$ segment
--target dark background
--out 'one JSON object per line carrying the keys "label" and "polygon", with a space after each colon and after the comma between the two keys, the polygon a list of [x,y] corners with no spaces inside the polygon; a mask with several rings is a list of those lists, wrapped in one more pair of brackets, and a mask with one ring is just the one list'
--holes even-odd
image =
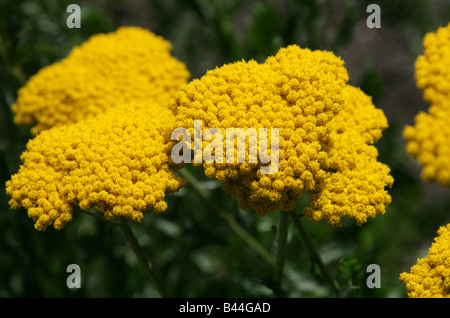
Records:
{"label": "dark background", "polygon": [[[405,287],[399,280],[400,272],[409,271],[418,258],[426,255],[439,227],[450,222],[450,190],[435,184],[424,184],[420,178],[420,167],[406,152],[401,133],[405,124],[413,124],[415,114],[428,108],[414,82],[414,61],[422,51],[422,35],[450,22],[450,3],[446,1],[409,0],[371,1],[342,0],[230,1],[203,0],[43,1],[1,0],[0,5],[0,290],[0,297],[158,297],[156,291],[132,252],[128,249],[121,231],[110,224],[79,213],[74,214],[74,219],[61,232],[50,228],[43,232],[36,231],[25,210],[10,211],[4,183],[19,169],[20,157],[29,137],[29,127],[14,126],[10,109],[20,87],[41,68],[65,57],[72,48],[96,33],[113,31],[120,25],[136,25],[145,27],[171,41],[174,56],[187,64],[193,78],[201,77],[208,69],[242,59],[263,61],[283,46],[294,44],[315,49],[332,50],[345,60],[351,83],[372,96],[376,106],[384,110],[390,125],[377,145],[380,153],[379,160],[389,165],[395,180],[391,193],[393,201],[385,213],[359,227],[349,220],[341,227],[334,227],[325,222],[314,223],[305,219],[304,223],[329,269],[342,288],[344,297],[406,297]],[[143,223],[131,225],[145,252],[155,265],[171,295],[178,297],[272,297],[272,270],[223,220],[208,209],[189,185],[177,194],[168,196],[169,209],[163,214],[145,213]],[[291,226],[288,239],[286,269],[282,289],[285,297],[333,297],[295,229]],[[278,214],[258,218],[253,212],[238,211],[234,198],[223,193],[216,182],[204,178],[202,171],[193,171],[208,189],[216,204],[222,206],[272,253],[276,253]],[[73,262],[81,267],[82,287],[73,291],[66,286],[66,267]],[[66,7],[72,3],[79,3],[82,11],[81,29],[68,29]],[[381,29],[368,29],[366,8],[371,2],[381,6]],[[366,285],[368,264],[378,264],[381,269],[381,288],[369,289]]]}

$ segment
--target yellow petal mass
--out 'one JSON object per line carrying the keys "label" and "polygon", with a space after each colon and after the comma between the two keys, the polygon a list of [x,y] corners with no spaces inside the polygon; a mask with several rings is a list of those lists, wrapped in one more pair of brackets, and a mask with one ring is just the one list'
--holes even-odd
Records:
{"label": "yellow petal mass", "polygon": [[400,275],[400,279],[406,286],[409,298],[450,298],[450,223],[445,226],[440,227],[437,233],[438,234],[428,251],[428,255],[417,260],[417,264],[412,267],[409,273],[405,272]]}
{"label": "yellow petal mass", "polygon": [[78,205],[83,211],[94,207],[108,219],[123,215],[137,222],[142,219],[144,210],[152,209],[156,212],[166,211],[165,194],[176,192],[184,182],[169,170],[169,159],[171,148],[169,143],[171,131],[175,122],[175,116],[167,106],[143,102],[120,105],[110,109],[104,113],[74,124],[57,127],[43,131],[27,143],[27,150],[20,156],[23,163],[18,171],[6,184],[6,193],[11,196],[10,205],[13,208],[25,207],[28,211],[28,215],[35,221],[35,229],[43,230],[52,223],[55,229],[62,229],[72,218],[73,206]]}
{"label": "yellow petal mass", "polygon": [[[381,137],[381,131],[387,127],[387,122],[382,111],[375,108],[370,99],[361,91],[347,85],[348,75],[342,60],[330,52],[305,49],[292,45],[280,50],[261,64],[253,60],[231,63],[207,72],[202,78],[194,80],[177,92],[173,107],[176,111],[177,127],[184,127],[194,136],[195,120],[201,121],[203,134],[207,129],[216,128],[226,137],[227,128],[241,128],[245,131],[254,128],[260,140],[259,128],[268,129],[267,137],[271,128],[278,128],[278,166],[272,173],[262,174],[261,167],[268,165],[259,160],[251,162],[250,137],[245,141],[246,163],[226,162],[226,142],[223,146],[222,162],[206,162],[194,157],[194,165],[204,167],[205,174],[222,182],[224,190],[237,197],[239,205],[244,211],[252,207],[259,216],[279,210],[291,211],[304,192],[313,193],[313,199],[306,215],[317,221],[325,219],[336,225],[343,215],[357,219],[358,224],[365,222],[366,218],[383,212],[391,198],[384,189],[392,183],[388,167],[376,161],[377,152],[372,144]],[[258,150],[270,150],[272,140],[270,136],[265,147],[258,143]],[[203,152],[211,143],[208,139],[201,142]],[[191,150],[195,150],[195,140],[190,143]],[[238,152],[237,140],[234,153]],[[246,137],[241,134],[237,139]]]}
{"label": "yellow petal mass", "polygon": [[169,42],[145,29],[138,27],[122,27],[114,32],[94,35],[79,46],[74,48],[66,58],[42,69],[36,74],[30,78],[26,85],[19,90],[16,103],[12,106],[12,110],[15,114],[15,124],[34,125],[31,130],[33,134],[37,134],[43,130],[56,126],[69,123],[73,123],[105,111],[112,106],[139,100],[153,101],[157,103],[165,103],[180,86],[186,82],[190,75],[186,68],[185,64],[170,56],[172,47]]}
{"label": "yellow petal mass", "polygon": [[445,187],[450,187],[450,142],[450,88],[450,24],[445,27],[441,27],[435,32],[426,34],[423,41],[424,53],[417,58],[415,65],[415,77],[417,86],[423,91],[423,97],[430,105],[427,113],[423,111],[416,115],[414,125],[409,125],[405,127],[403,134],[407,142],[406,151],[422,165],[422,178],[428,182],[438,182]]}
{"label": "yellow petal mass", "polygon": [[329,126],[330,130],[324,149],[328,155],[329,167],[325,177],[316,187],[311,198],[311,204],[305,209],[304,214],[314,220],[328,219],[331,224],[340,224],[341,217],[345,216],[356,220],[358,224],[366,223],[368,217],[373,218],[377,214],[383,214],[391,201],[389,193],[385,190],[386,186],[392,186],[393,182],[389,167],[377,160],[378,150],[372,145],[381,138],[382,131],[389,126],[382,110],[374,107],[370,97],[359,89],[348,85],[343,90],[344,101],[342,111],[332,119]]}

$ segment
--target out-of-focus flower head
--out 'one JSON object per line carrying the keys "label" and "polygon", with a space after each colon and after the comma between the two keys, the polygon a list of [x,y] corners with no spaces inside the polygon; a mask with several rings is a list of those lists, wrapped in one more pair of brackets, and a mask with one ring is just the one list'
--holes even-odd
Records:
{"label": "out-of-focus flower head", "polygon": [[415,64],[415,77],[417,86],[423,91],[423,97],[430,105],[428,112],[420,112],[415,118],[415,122],[414,126],[406,126],[404,130],[404,136],[407,142],[406,150],[412,156],[423,166],[422,177],[426,182],[432,182],[436,181],[445,187],[450,187],[450,134],[450,24],[445,27],[441,27],[435,32],[426,34],[423,41],[424,50],[424,54],[418,57]]}
{"label": "out-of-focus flower head", "polygon": [[[237,197],[240,207],[245,210],[253,208],[257,214],[263,215],[278,210],[292,211],[304,191],[312,193],[311,205],[305,210],[305,214],[315,221],[326,219],[333,224],[339,224],[342,216],[354,217],[359,225],[379,213],[383,213],[391,198],[384,188],[393,182],[388,167],[376,161],[377,152],[372,144],[380,138],[382,130],[388,126],[382,110],[376,110],[370,99],[361,90],[347,85],[348,75],[342,60],[330,52],[305,49],[292,45],[280,50],[261,64],[253,60],[233,63],[207,72],[202,78],[194,80],[177,92],[174,104],[177,120],[177,127],[186,127],[194,137],[194,120],[202,121],[202,134],[206,129],[217,128],[225,138],[228,128],[255,129],[257,135],[261,127],[267,129],[267,148],[258,143],[258,154],[261,148],[270,153],[272,128],[277,128],[279,133],[278,151],[279,163],[272,173],[261,174],[261,166],[268,166],[260,160],[255,163],[250,160],[249,141],[245,141],[246,163],[227,163],[225,142],[222,162],[206,162],[194,157],[194,164],[203,166],[207,176],[221,181],[224,190]],[[211,142],[207,137],[202,143],[202,151],[208,150]],[[195,147],[195,139],[189,143],[192,151]],[[236,158],[238,151],[236,142],[234,152]],[[244,138],[244,133],[237,138]]]}
{"label": "out-of-focus flower head", "polygon": [[52,223],[55,229],[62,229],[72,218],[73,206],[78,205],[82,210],[97,209],[108,219],[123,215],[135,221],[141,221],[144,210],[152,209],[156,212],[166,211],[165,194],[177,191],[184,182],[169,170],[169,158],[171,150],[170,133],[175,122],[175,116],[167,106],[151,102],[147,103],[138,102],[116,106],[103,113],[74,124],[57,127],[43,131],[27,143],[27,149],[21,156],[23,163],[19,170],[6,184],[6,193],[11,196],[10,204],[12,208],[27,208],[29,217],[35,221],[35,229],[43,230]]}
{"label": "out-of-focus flower head", "polygon": [[428,251],[428,255],[423,258],[417,260],[417,264],[412,267],[410,273],[405,272],[400,275],[400,279],[406,286],[409,298],[450,298],[450,223],[445,226],[440,227],[437,233],[438,234]]}
{"label": "out-of-focus flower head", "polygon": [[17,101],[11,108],[16,115],[14,119],[16,124],[36,125],[31,130],[33,134],[37,134],[43,130],[63,124],[73,123],[102,112],[113,106],[139,100],[153,101],[157,103],[166,103],[180,86],[186,82],[190,75],[186,68],[185,64],[171,56],[171,44],[161,37],[156,35],[145,29],[138,27],[122,27],[114,32],[95,35],[79,46],[74,48],[67,57],[60,61],[44,68],[30,78],[26,85],[19,90]]}

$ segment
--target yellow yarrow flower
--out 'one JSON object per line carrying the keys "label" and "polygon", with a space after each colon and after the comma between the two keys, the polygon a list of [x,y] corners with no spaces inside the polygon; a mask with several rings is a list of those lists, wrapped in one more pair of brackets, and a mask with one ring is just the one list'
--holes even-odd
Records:
{"label": "yellow yarrow flower", "polygon": [[[252,161],[249,141],[245,141],[246,162],[226,162],[226,150],[224,145],[222,162],[204,162],[194,156],[194,165],[204,167],[205,174],[222,182],[223,189],[238,198],[239,206],[245,210],[253,208],[257,214],[262,215],[279,210],[291,211],[304,192],[313,193],[313,201],[305,213],[316,221],[327,219],[333,224],[340,224],[341,216],[355,217],[360,225],[367,217],[383,212],[391,198],[383,188],[393,183],[386,166],[376,161],[376,149],[370,145],[381,136],[381,131],[388,126],[382,111],[375,109],[370,99],[361,91],[347,85],[348,75],[342,60],[330,52],[305,49],[292,45],[280,50],[261,64],[253,60],[233,63],[208,71],[202,78],[194,80],[177,92],[173,107],[176,111],[177,127],[185,127],[193,137],[195,120],[202,120],[202,134],[208,129],[217,128],[224,137],[228,128],[256,129],[266,128],[268,140],[265,146],[258,143],[258,154],[262,147],[264,151],[272,147],[270,129],[277,128],[279,133],[279,164],[273,173],[262,174],[260,168],[267,164]],[[209,138],[204,138],[201,145],[203,151],[208,150],[211,142]],[[195,150],[195,140],[189,143],[190,150]],[[353,122],[353,127],[346,127],[348,121]],[[238,140],[246,135],[238,134]],[[238,150],[235,145],[235,160]]]}
{"label": "yellow yarrow flower", "polygon": [[429,249],[426,257],[417,260],[417,264],[412,267],[410,273],[405,272],[400,275],[400,279],[406,286],[409,298],[450,298],[450,223],[445,226],[440,227],[437,233],[438,235]]}
{"label": "yellow yarrow flower", "polygon": [[12,208],[27,208],[29,217],[33,219],[37,230],[44,230],[52,223],[55,229],[62,229],[72,218],[73,206],[78,205],[82,210],[97,209],[108,219],[123,215],[135,221],[141,221],[144,210],[152,209],[156,212],[166,211],[165,193],[174,193],[184,182],[169,170],[170,142],[170,133],[175,122],[175,116],[166,105],[140,102],[120,105],[110,109],[104,113],[74,124],[57,127],[43,131],[27,143],[27,149],[21,156],[23,163],[19,170],[6,184],[6,193],[11,196],[10,204]]}
{"label": "yellow yarrow flower", "polygon": [[68,56],[61,61],[45,67],[29,79],[26,85],[19,90],[16,103],[12,106],[12,110],[16,115],[14,119],[16,124],[36,125],[32,128],[32,133],[37,134],[43,130],[63,124],[73,123],[100,113],[114,105],[142,100],[165,103],[180,86],[186,82],[190,75],[186,68],[185,64],[170,56],[172,47],[169,42],[145,29],[138,27],[121,27],[117,31],[106,34],[98,34],[93,36],[81,45],[73,49]]}
{"label": "yellow yarrow flower", "polygon": [[404,137],[407,142],[406,150],[412,156],[423,166],[422,177],[425,181],[430,182],[438,181],[443,187],[450,187],[450,145],[448,141],[450,140],[450,24],[445,27],[439,28],[436,32],[426,34],[423,41],[424,50],[424,54],[418,57],[415,64],[415,77],[417,86],[423,91],[423,97],[430,105],[428,112],[420,112],[415,118],[415,122],[414,126],[406,126],[404,130]]}
{"label": "yellow yarrow flower", "polygon": [[356,220],[358,225],[365,223],[368,217],[372,218],[379,214],[383,214],[387,206],[391,201],[391,197],[385,189],[386,186],[391,186],[393,182],[389,167],[382,163],[377,161],[378,150],[372,145],[381,138],[383,130],[389,126],[382,110],[374,107],[370,98],[359,89],[348,85],[343,90],[344,101],[342,111],[331,120],[329,126],[329,132],[324,148],[328,156],[329,163],[325,178],[317,185],[311,198],[311,204],[305,209],[304,214],[314,220],[328,219],[333,224],[339,224],[341,217],[345,216]]}

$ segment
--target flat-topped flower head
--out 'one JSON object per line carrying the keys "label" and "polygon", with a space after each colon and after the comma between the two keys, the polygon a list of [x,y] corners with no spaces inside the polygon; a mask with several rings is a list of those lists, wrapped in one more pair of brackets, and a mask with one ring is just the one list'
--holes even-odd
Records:
{"label": "flat-topped flower head", "polygon": [[450,224],[447,225],[440,227],[437,233],[438,234],[428,251],[428,255],[423,258],[417,260],[417,264],[412,267],[410,273],[405,272],[400,275],[400,279],[406,286],[409,298],[450,298]]}
{"label": "flat-topped flower head", "polygon": [[15,124],[34,125],[31,133],[36,134],[43,130],[59,125],[76,122],[102,112],[114,105],[142,100],[160,103],[166,103],[177,89],[186,82],[190,75],[186,68],[185,64],[171,56],[171,44],[161,37],[157,36],[145,29],[138,27],[121,27],[115,32],[94,35],[80,46],[73,49],[68,56],[61,61],[46,67],[30,78],[26,85],[19,90],[16,103],[12,106],[12,110],[15,114]]}
{"label": "flat-topped flower head", "polygon": [[441,27],[435,32],[426,34],[423,41],[424,50],[424,54],[418,57],[415,64],[415,77],[417,86],[423,91],[423,98],[431,104],[427,112],[420,112],[415,118],[414,126],[406,126],[404,130],[404,137],[407,142],[406,150],[412,156],[423,166],[422,177],[426,182],[432,182],[436,181],[445,187],[450,187],[450,139],[450,24],[445,27]]}
{"label": "flat-topped flower head", "polygon": [[28,215],[35,221],[35,229],[43,230],[52,223],[55,229],[62,229],[72,218],[73,206],[78,205],[83,211],[94,207],[108,219],[123,215],[135,221],[141,221],[144,210],[151,209],[158,213],[166,210],[165,194],[177,191],[184,182],[169,170],[170,142],[170,133],[175,122],[175,117],[171,110],[155,103],[140,103],[122,104],[105,112],[74,124],[57,127],[43,131],[27,144],[27,149],[21,156],[23,163],[19,170],[6,184],[6,193],[11,196],[10,205],[13,208],[25,207],[28,211]]}
{"label": "flat-topped flower head", "polygon": [[[342,60],[330,52],[305,49],[292,45],[280,50],[261,64],[253,60],[236,62],[207,72],[202,78],[194,80],[177,92],[174,104],[177,120],[176,127],[185,127],[191,136],[198,134],[204,138],[196,145],[196,140],[188,142],[194,153],[194,165],[203,166],[206,176],[222,181],[223,189],[237,197],[240,207],[245,210],[252,208],[258,214],[262,215],[279,210],[291,211],[304,192],[312,193],[314,199],[307,213],[314,220],[328,219],[332,224],[338,224],[341,216],[355,217],[360,224],[369,216],[383,212],[390,198],[383,188],[392,183],[388,168],[376,161],[376,149],[369,145],[377,140],[387,125],[383,112],[375,109],[370,99],[359,90],[347,87],[348,75]],[[239,140],[245,145],[246,160],[242,163],[238,163]],[[352,119],[356,126],[348,128],[335,118],[340,115],[343,121]],[[215,159],[212,163],[197,157],[212,151]],[[227,148],[228,140],[234,151],[234,160],[228,161]],[[262,154],[278,161],[275,166],[260,159]],[[220,138],[227,139],[222,148],[210,145]],[[340,189],[334,188],[328,181],[333,178],[340,183]],[[351,196],[346,199],[335,195],[345,190]],[[242,129],[230,137],[226,131],[231,128]],[[252,138],[256,141],[256,151],[252,151]],[[196,131],[196,121],[201,121],[200,131]],[[340,130],[337,137],[330,135],[333,130]],[[357,209],[351,209],[351,203],[359,203]],[[270,171],[263,172],[261,168],[271,166]],[[203,153],[194,151],[199,145]],[[370,166],[364,171],[365,163]],[[324,207],[323,213],[317,212]],[[276,140],[276,147],[271,147]]]}

